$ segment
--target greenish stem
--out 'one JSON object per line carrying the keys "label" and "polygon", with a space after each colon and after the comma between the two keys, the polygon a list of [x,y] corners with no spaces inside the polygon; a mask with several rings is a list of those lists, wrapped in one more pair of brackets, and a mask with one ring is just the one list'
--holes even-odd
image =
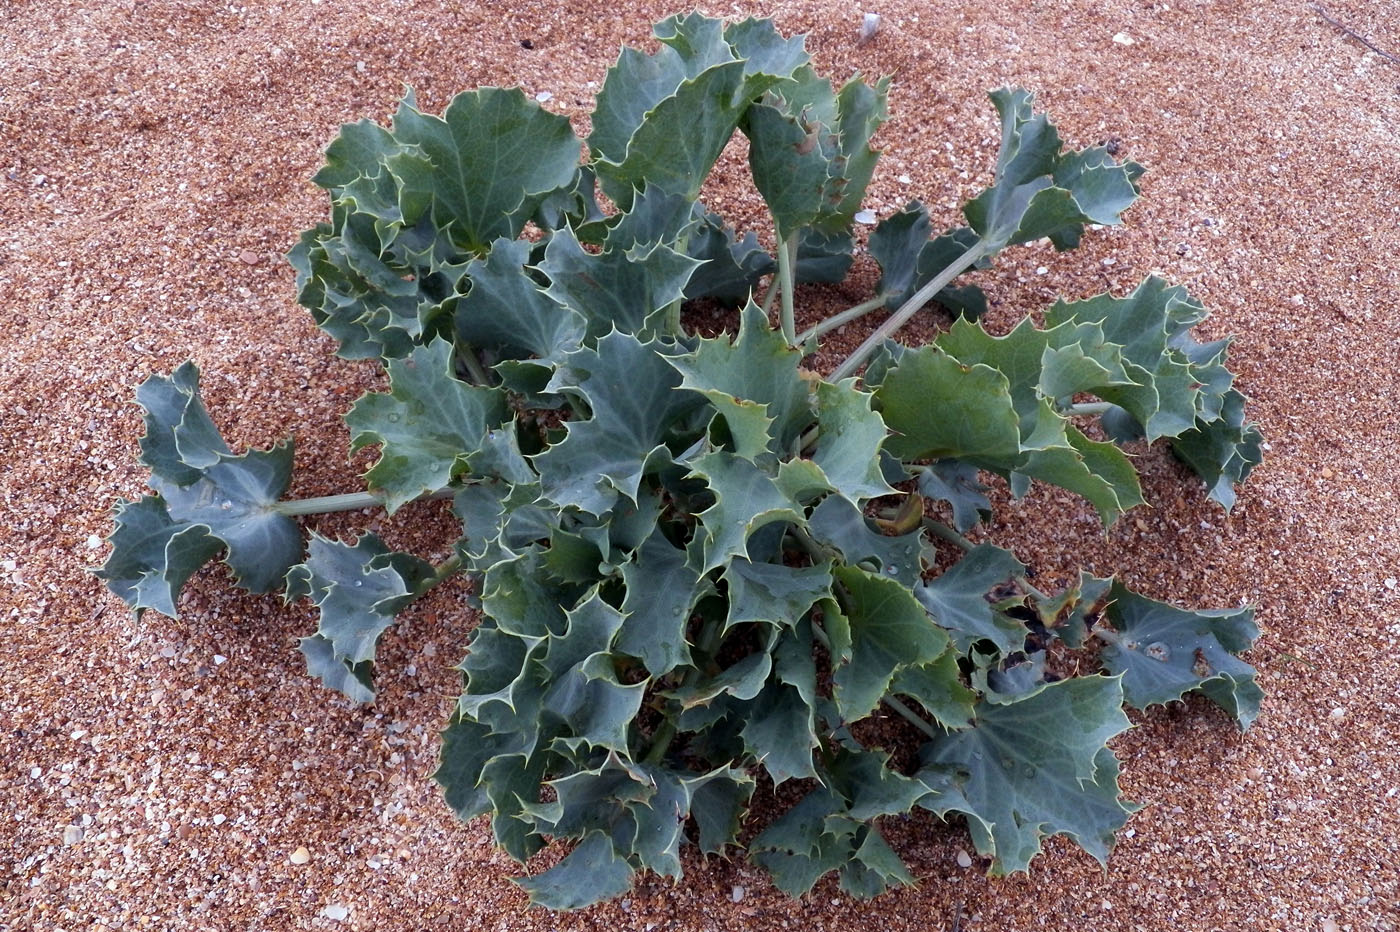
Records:
{"label": "greenish stem", "polygon": [[[668,716],[653,736],[651,745],[643,759],[644,763],[654,765],[661,761],[679,731],[673,717]],[[714,618],[705,623],[696,647],[707,654],[713,655],[721,639],[722,619]],[[694,686],[702,674],[701,666],[697,663],[692,663],[682,679],[679,688],[684,689]]]}
{"label": "greenish stem", "polygon": [[[931,739],[942,737],[933,727],[901,700],[894,696],[887,695],[881,698],[882,703],[908,721]],[[817,623],[813,622],[812,627],[814,637],[830,654],[831,646],[828,635]]]}
{"label": "greenish stem", "polygon": [[765,314],[770,313],[773,304],[777,297],[779,286],[779,276],[775,273],[770,281],[761,306]]}
{"label": "greenish stem", "polygon": [[798,345],[805,345],[810,341],[845,324],[858,319],[870,313],[885,307],[889,295],[881,294],[870,300],[854,306],[831,317],[817,324],[800,334],[797,339]]}
{"label": "greenish stem", "polygon": [[985,242],[980,241],[972,247],[913,295],[869,336],[830,376],[830,381],[837,382],[855,373],[881,344],[901,327],[931,299],[961,273],[975,264],[991,252]]}
{"label": "greenish stem", "polygon": [[921,522],[923,527],[939,538],[955,545],[966,551],[970,551],[976,547],[973,542],[952,528],[931,518],[925,517]]}
{"label": "greenish stem", "polygon": [[493,383],[490,375],[482,365],[474,347],[470,343],[460,342],[457,346],[457,354],[476,385],[489,386]]}
{"label": "greenish stem", "polygon": [[683,299],[678,299],[669,304],[666,310],[666,327],[668,332],[672,335],[678,336],[682,334],[681,323],[681,312],[683,303]]}
{"label": "greenish stem", "polygon": [[1071,404],[1060,408],[1060,413],[1068,417],[1102,415],[1116,406],[1108,402],[1092,402],[1088,403]]}
{"label": "greenish stem", "polygon": [[1013,581],[1029,596],[1041,601],[1048,601],[1050,597],[1031,583],[1024,575],[1018,575],[1013,577]]}
{"label": "greenish stem", "polygon": [[[357,510],[372,507],[382,507],[384,503],[382,497],[373,492],[358,492],[299,499],[290,499],[277,502],[269,506],[269,510],[278,514],[295,517],[300,516]],[[435,500],[452,496],[456,490],[450,488],[440,490],[420,497],[414,501],[424,501]]]}
{"label": "greenish stem", "polygon": [[778,273],[782,305],[781,316],[782,333],[789,346],[798,345],[795,329],[794,262],[797,246],[797,239],[795,235],[785,240],[780,240],[777,251]]}
{"label": "greenish stem", "polygon": [[894,696],[886,696],[881,699],[883,704],[904,718],[931,739],[937,739],[943,736],[938,731],[901,700]]}
{"label": "greenish stem", "polygon": [[434,574],[421,582],[415,594],[415,598],[419,597],[455,573],[462,567],[463,559],[459,552],[455,552],[435,568]]}

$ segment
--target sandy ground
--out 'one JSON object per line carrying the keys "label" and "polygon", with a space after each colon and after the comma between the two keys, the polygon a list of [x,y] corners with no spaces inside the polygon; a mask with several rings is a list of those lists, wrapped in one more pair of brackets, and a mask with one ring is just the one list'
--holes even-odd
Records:
{"label": "sandy ground", "polygon": [[[470,623],[458,585],[417,604],[381,648],[380,700],[359,709],[309,683],[293,641],[313,628],[309,607],[234,594],[219,568],[198,575],[174,620],[151,614],[139,625],[83,568],[102,561],[112,499],[141,492],[134,387],[148,375],[196,359],[212,415],[237,446],[296,434],[300,467],[294,495],[355,489],[340,413],[379,377],[366,365],[341,362],[293,299],[292,273],[279,256],[327,207],[308,180],[340,121],[386,116],[405,84],[435,111],[458,89],[517,82],[581,124],[621,42],[645,43],[651,22],[672,10],[647,2],[559,3],[293,2],[233,6],[200,0],[94,5],[9,0],[0,5],[0,300],[4,312],[0,479],[6,517],[0,530],[0,927],[8,929],[858,929],[1371,930],[1400,928],[1400,761],[1396,748],[1400,598],[1400,433],[1394,411],[1400,343],[1400,66],[1340,35],[1305,4],[1127,0],[879,4],[885,28],[868,46],[854,43],[862,9],[843,1],[711,5],[714,15],[774,14],[784,32],[805,32],[822,71],[895,75],[884,160],[867,206],[883,213],[918,195],[951,224],[958,201],[990,177],[995,119],[983,91],[1008,82],[1033,88],[1077,146],[1114,138],[1150,171],[1127,228],[1093,234],[1076,254],[1023,249],[980,276],[1003,323],[1055,296],[1126,290],[1151,270],[1190,285],[1216,313],[1206,335],[1237,334],[1234,362],[1271,448],[1232,516],[1223,516],[1160,450],[1142,458],[1149,505],[1103,535],[1083,504],[1039,492],[1001,512],[994,535],[1056,583],[1083,564],[1101,573],[1117,568],[1148,594],[1199,604],[1257,603],[1264,635],[1252,655],[1269,701],[1247,736],[1203,703],[1153,711],[1117,743],[1127,795],[1148,805],[1129,822],[1106,872],[1071,845],[1055,841],[1027,876],[996,880],[957,865],[966,832],[922,816],[889,828],[921,884],[868,905],[847,901],[829,881],[795,904],[742,862],[689,860],[683,884],[645,878],[625,901],[568,916],[528,911],[483,823],[457,824],[427,780]],[[326,534],[372,525],[398,546],[441,557],[452,533],[439,507],[414,505],[391,522],[356,514],[311,522]],[[1394,0],[1338,0],[1328,11],[1391,52],[1400,52]],[[722,177],[715,202],[742,222],[757,210],[746,187]]]}

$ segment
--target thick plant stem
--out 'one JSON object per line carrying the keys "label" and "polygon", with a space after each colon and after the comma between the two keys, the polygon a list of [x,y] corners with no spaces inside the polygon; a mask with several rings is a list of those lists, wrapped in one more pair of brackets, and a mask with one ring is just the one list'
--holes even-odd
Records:
{"label": "thick plant stem", "polygon": [[779,285],[781,294],[781,325],[784,338],[790,346],[798,345],[795,329],[794,263],[797,246],[796,236],[792,236],[785,241],[780,240],[777,251]]}
{"label": "thick plant stem", "polygon": [[[889,708],[911,723],[928,737],[934,739],[941,737],[939,733],[901,700],[894,696],[886,695],[879,700]],[[821,627],[814,622],[812,628],[814,638],[829,652],[831,648],[829,637]]]}
{"label": "thick plant stem", "polygon": [[974,543],[952,528],[942,523],[926,517],[921,522],[924,528],[939,538],[955,545],[966,551],[970,551],[976,547]]}
{"label": "thick plant stem", "polygon": [[830,381],[835,382],[854,374],[880,345],[901,327],[931,299],[961,273],[989,254],[989,248],[980,241],[913,295],[866,339],[830,376]]}
{"label": "thick plant stem", "polygon": [[[654,734],[651,745],[643,759],[644,764],[658,764],[668,750],[678,731],[674,718],[668,717]],[[709,621],[702,630],[697,648],[712,656],[721,638],[722,620],[717,618]],[[697,662],[688,669],[680,684],[682,689],[695,685],[702,675],[700,667]]]}
{"label": "thick plant stem", "polygon": [[813,326],[798,336],[797,341],[798,345],[805,345],[810,341],[843,325],[885,307],[888,296],[883,294],[839,313]]}
{"label": "thick plant stem", "polygon": [[[292,499],[280,501],[271,506],[269,510],[291,517],[337,512],[349,511],[373,507],[382,507],[384,503],[382,497],[372,492],[358,492],[300,499]],[[456,490],[448,488],[425,495],[414,501],[429,501],[453,496]]]}
{"label": "thick plant stem", "polygon": [[476,354],[476,350],[471,344],[463,342],[457,345],[458,351],[457,355],[476,385],[488,386],[492,384],[491,376],[483,366]]}

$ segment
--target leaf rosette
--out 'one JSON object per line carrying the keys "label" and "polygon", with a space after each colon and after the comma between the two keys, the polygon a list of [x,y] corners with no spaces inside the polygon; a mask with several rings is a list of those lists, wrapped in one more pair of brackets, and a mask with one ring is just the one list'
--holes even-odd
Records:
{"label": "leaf rosette", "polygon": [[[535,904],[569,910],[625,893],[641,870],[679,879],[684,846],[729,853],[760,782],[795,783],[798,802],[754,836],[747,855],[796,897],[830,874],[847,894],[865,898],[916,879],[881,831],[881,820],[921,808],[940,817],[961,815],[994,874],[1025,870],[1048,835],[1065,834],[1102,861],[1134,807],[1121,798],[1111,740],[1130,725],[1125,713],[1201,692],[1247,728],[1261,697],[1243,653],[1258,635],[1249,610],[1188,612],[1087,574],[1062,594],[1043,594],[1018,556],[970,534],[994,511],[996,480],[1020,496],[1036,480],[1076,493],[1108,524],[1144,500],[1127,442],[1164,440],[1228,507],[1262,444],[1226,363],[1227,341],[1199,343],[1189,333],[1206,312],[1185,290],[1151,277],[1130,294],[1061,302],[997,336],[977,322],[987,297],[958,276],[1042,236],[1070,250],[1092,225],[1116,224],[1136,197],[1140,167],[1095,148],[1070,152],[1024,90],[994,91],[1003,133],[993,184],[965,206],[967,225],[940,234],[917,202],[882,221],[869,240],[882,277],[874,298],[796,335],[792,308],[798,282],[841,279],[852,262],[851,225],[874,171],[888,81],[831,83],[814,73],[802,45],[759,19],[729,24],[695,14],[658,23],[654,53],[625,49],[600,91],[585,154],[568,123],[517,92],[486,88],[456,97],[441,117],[421,113],[410,94],[387,129],[365,122],[343,126],[316,181],[330,194],[331,216],[292,249],[300,299],[348,357],[380,360],[389,389],[363,396],[346,416],[353,448],[376,447],[365,494],[286,502],[291,445],[234,456],[204,409],[192,364],[141,387],[148,431],[141,446],[156,494],[119,506],[112,556],[99,574],[131,607],[174,614],[181,587],[220,551],[242,585],[312,602],[319,628],[300,642],[310,673],[355,701],[373,701],[376,645],[407,605],[459,573],[470,581],[475,623],[435,779],[460,817],[489,816],[497,844],[522,863],[554,840],[573,846],[550,870],[517,881]],[[305,558],[294,515],[449,497],[462,533],[438,565],[393,550],[371,533],[348,544],[313,534]],[[751,171],[777,231],[775,258],[697,201],[706,176],[735,132],[748,136]],[[880,309],[893,313],[830,375],[803,366],[825,332]],[[903,346],[892,334],[931,301],[958,317],[925,346]],[[699,336],[685,303],[706,296],[741,306],[727,333]],[[1065,679],[1070,652],[1089,649],[1080,660],[1106,674]]]}

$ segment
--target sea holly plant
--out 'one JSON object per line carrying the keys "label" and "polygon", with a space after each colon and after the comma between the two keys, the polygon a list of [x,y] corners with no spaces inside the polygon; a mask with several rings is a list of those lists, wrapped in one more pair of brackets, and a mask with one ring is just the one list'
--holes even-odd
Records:
{"label": "sea holly plant", "polygon": [[[300,644],[311,673],[356,701],[373,700],[376,642],[405,607],[446,579],[465,574],[473,591],[463,689],[444,731],[437,782],[462,818],[489,815],[497,843],[522,863],[554,840],[572,843],[554,867],[518,881],[535,904],[568,910],[624,893],[641,870],[679,879],[687,845],[704,855],[732,853],[753,795],[795,780],[798,801],[751,837],[747,856],[796,896],[829,874],[853,897],[915,880],[881,832],[881,819],[918,809],[963,819],[994,874],[1025,870],[1046,835],[1066,834],[1102,861],[1134,806],[1121,798],[1111,739],[1130,726],[1124,706],[1142,709],[1201,692],[1247,728],[1261,703],[1252,668],[1238,657],[1258,635],[1249,610],[1186,611],[1087,573],[1061,593],[1041,592],[1019,557],[986,539],[998,480],[1018,496],[1037,480],[1075,492],[1107,525],[1144,500],[1125,442],[1162,442],[1229,508],[1262,446],[1226,364],[1227,343],[1191,336],[1206,311],[1181,287],[1150,277],[1129,294],[1064,301],[996,336],[977,320],[987,298],[962,276],[1035,239],[1071,250],[1092,226],[1116,224],[1136,197],[1141,167],[1096,148],[1070,151],[1025,90],[994,91],[1002,138],[993,183],[964,207],[966,225],[940,232],[917,201],[882,220],[868,240],[882,277],[872,299],[795,333],[797,283],[840,278],[852,261],[852,224],[878,160],[870,139],[885,117],[886,81],[832,84],[814,73],[802,45],[759,19],[730,24],[692,14],[659,23],[655,52],[625,51],[603,84],[587,142],[516,89],[462,93],[438,118],[406,98],[388,128],[365,122],[343,127],[315,181],[331,196],[330,220],[305,233],[291,253],[301,300],[348,357],[380,360],[390,388],[363,396],[346,416],[353,446],[379,450],[362,493],[287,501],[292,445],[234,455],[203,406],[192,363],[140,387],[152,495],[118,505],[111,557],[98,573],[131,608],[174,615],[182,585],[220,554],[242,587],[312,602],[320,627]],[[448,497],[462,532],[436,567],[367,533],[350,543],[313,535],[305,552],[295,515]],[[747,135],[753,179],[772,216],[775,257],[697,200],[705,178],[734,133]],[[830,329],[879,314],[869,338],[829,374],[803,365]],[[691,330],[686,302],[703,297],[738,305],[730,331],[710,337]],[[952,322],[924,346],[898,342],[903,323],[948,312]]]}

